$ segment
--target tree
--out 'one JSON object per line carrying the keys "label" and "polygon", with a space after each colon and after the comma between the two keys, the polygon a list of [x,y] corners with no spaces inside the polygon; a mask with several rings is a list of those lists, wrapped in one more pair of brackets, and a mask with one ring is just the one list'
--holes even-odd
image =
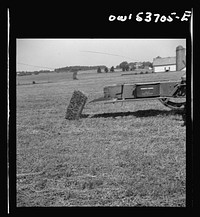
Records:
{"label": "tree", "polygon": [[33,73],[36,75],[40,74],[39,73],[39,71],[34,71]]}
{"label": "tree", "polygon": [[105,73],[108,73],[108,68],[106,66],[104,69]]}
{"label": "tree", "polygon": [[97,73],[101,73],[101,68],[99,66],[97,69]]}
{"label": "tree", "polygon": [[123,61],[125,62],[120,63],[120,65],[119,65],[123,72],[124,71],[128,71],[129,70],[129,66],[127,61]]}
{"label": "tree", "polygon": [[153,64],[154,63],[150,62],[149,67],[153,68]]}
{"label": "tree", "polygon": [[129,71],[129,65],[126,65],[125,70],[128,71]]}
{"label": "tree", "polygon": [[[148,61],[144,62],[146,61],[142,62],[142,65],[138,67],[142,69],[151,67],[152,69],[153,65],[151,62]],[[160,58],[159,56],[158,58]]]}
{"label": "tree", "polygon": [[134,71],[136,69],[135,64],[134,62],[131,62],[127,65],[129,65],[129,69],[130,71]]}
{"label": "tree", "polygon": [[110,69],[110,72],[114,72],[114,67],[113,65]]}
{"label": "tree", "polygon": [[137,68],[135,66],[131,66],[130,69],[130,71],[133,71]]}

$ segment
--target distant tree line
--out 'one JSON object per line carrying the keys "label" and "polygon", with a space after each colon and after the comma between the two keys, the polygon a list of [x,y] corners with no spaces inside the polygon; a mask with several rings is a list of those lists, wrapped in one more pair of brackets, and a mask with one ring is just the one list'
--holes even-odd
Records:
{"label": "distant tree line", "polygon": [[63,72],[76,72],[82,70],[84,71],[89,70],[97,70],[98,67],[101,67],[99,68],[103,69],[107,66],[102,65],[100,66],[69,66],[64,67],[60,68],[57,68],[53,71],[47,70],[31,71],[32,72],[28,71],[18,71],[17,74],[22,76],[25,75],[30,75],[34,74],[37,75],[41,73],[45,73],[58,72],[56,73]]}
{"label": "distant tree line", "polygon": [[132,62],[128,63],[127,61],[124,61],[120,63],[116,68],[122,69],[122,71],[132,71],[138,68],[139,69],[149,68],[153,68],[153,64],[151,62],[147,61],[145,62],[146,61],[142,62]]}
{"label": "distant tree line", "polygon": [[19,76],[30,75],[34,74],[37,75],[41,73],[50,73],[54,71],[46,70],[40,70],[38,71],[18,71],[17,73]]}
{"label": "distant tree line", "polygon": [[[152,63],[148,61],[140,62],[132,62],[128,63],[127,61],[125,61],[121,62],[118,66],[117,64],[116,69],[121,69],[123,71],[133,71],[137,69],[148,69],[153,68],[153,64]],[[98,67],[97,69],[97,73],[101,73],[103,72],[101,67]],[[110,69],[110,72],[114,72],[115,70],[114,66],[113,65]],[[109,71],[108,67],[105,67],[104,70],[105,73],[109,72]]]}
{"label": "distant tree line", "polygon": [[[101,67],[98,67],[97,69],[97,73],[102,73],[102,71]],[[107,73],[109,72],[109,71],[108,67],[104,67],[104,72]],[[113,65],[110,69],[110,72],[112,72],[116,71],[115,70]]]}
{"label": "distant tree line", "polygon": [[68,66],[60,68],[55,69],[55,72],[70,72],[79,71],[84,70],[82,71],[91,70],[96,70],[100,67],[102,69],[106,67],[107,66],[102,65],[100,66]]}
{"label": "distant tree line", "polygon": [[30,75],[34,74],[37,75],[41,73],[45,73],[58,72],[56,73],[63,72],[77,72],[83,70],[83,71],[92,70],[97,70],[97,73],[105,72],[106,73],[115,71],[115,69],[122,69],[122,71],[132,71],[136,69],[138,69],[153,68],[153,64],[152,63],[148,61],[140,62],[132,62],[128,63],[127,61],[124,61],[115,67],[113,65],[110,69],[104,65],[96,66],[69,66],[58,68],[57,67],[54,71],[46,70],[42,70],[29,72],[25,71],[21,71],[17,72],[17,75],[21,76],[26,75]]}

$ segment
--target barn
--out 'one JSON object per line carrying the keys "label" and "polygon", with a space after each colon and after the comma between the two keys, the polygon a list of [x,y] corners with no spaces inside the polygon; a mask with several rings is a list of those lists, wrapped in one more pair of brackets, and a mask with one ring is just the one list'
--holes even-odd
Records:
{"label": "barn", "polygon": [[186,69],[186,49],[179,45],[180,46],[176,47],[176,56],[174,57],[168,57],[162,58],[159,56],[153,59],[153,71],[155,72],[159,72],[176,71],[185,71]]}
{"label": "barn", "polygon": [[153,59],[153,71],[156,72],[163,72],[172,71],[176,71],[176,57],[167,57],[163,58],[159,57],[157,57]]}

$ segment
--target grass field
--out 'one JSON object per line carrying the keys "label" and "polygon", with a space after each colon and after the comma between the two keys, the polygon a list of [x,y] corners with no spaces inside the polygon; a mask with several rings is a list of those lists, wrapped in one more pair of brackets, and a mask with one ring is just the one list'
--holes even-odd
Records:
{"label": "grass field", "polygon": [[65,113],[71,97],[74,90],[79,90],[88,95],[88,100],[102,96],[104,86],[116,83],[167,80],[178,80],[184,72],[174,72],[151,74],[121,76],[121,72],[103,74],[91,73],[78,73],[78,80],[73,80],[65,74],[57,73],[51,75],[51,84],[46,78],[40,79],[41,83],[32,84],[31,76],[20,77],[18,82],[31,85],[17,85],[17,207],[28,206],[131,206],[155,206],[184,207],[186,199],[186,189],[185,185],[186,173],[186,130],[180,113],[172,111],[164,106],[158,101],[138,101],[133,103],[105,104],[100,103],[86,105],[81,119],[74,121],[65,120]]}

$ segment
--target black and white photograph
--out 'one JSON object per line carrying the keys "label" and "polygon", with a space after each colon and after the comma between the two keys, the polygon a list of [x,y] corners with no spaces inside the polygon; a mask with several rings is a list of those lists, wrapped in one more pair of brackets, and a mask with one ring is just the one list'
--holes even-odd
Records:
{"label": "black and white photograph", "polygon": [[185,206],[185,155],[186,131],[184,110],[186,102],[186,39],[38,39],[17,39],[17,206],[179,206]]}
{"label": "black and white photograph", "polygon": [[[190,150],[186,147],[190,140],[187,136],[190,131],[192,117],[192,77],[191,42],[188,38],[188,34],[169,37],[169,35],[143,37],[136,34],[136,38],[129,33],[130,37],[120,36],[103,37],[99,34],[78,37],[77,30],[74,38],[72,32],[68,36],[54,37],[27,34],[23,37],[19,34],[14,35],[15,54],[16,118],[16,160],[15,165],[16,181],[16,208],[29,207],[187,207],[186,182],[186,164],[190,159],[186,153]],[[181,16],[172,11],[164,16],[147,12],[140,12],[119,16],[113,13],[106,17],[106,21],[109,25],[125,25],[131,22],[146,26],[151,22],[159,22],[159,26],[165,22],[189,22],[187,31],[192,35],[191,9],[182,12]],[[186,95],[186,76],[190,86]]]}

